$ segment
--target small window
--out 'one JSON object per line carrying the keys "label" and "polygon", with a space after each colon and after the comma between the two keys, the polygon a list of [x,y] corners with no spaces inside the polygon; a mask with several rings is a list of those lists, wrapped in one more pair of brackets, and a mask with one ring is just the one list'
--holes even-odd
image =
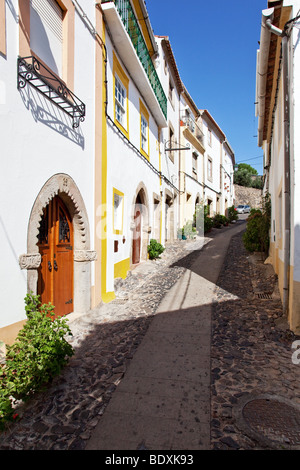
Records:
{"label": "small window", "polygon": [[208,143],[211,147],[212,145],[212,133],[210,129],[208,129]]}
{"label": "small window", "polygon": [[128,120],[128,96],[129,80],[119,62],[115,54],[113,54],[113,64],[114,98],[114,111],[115,123],[126,136],[129,139]]}
{"label": "small window", "polygon": [[[169,148],[171,148],[171,149],[175,147],[174,142],[175,144],[174,134],[174,130],[170,124],[169,131]],[[170,160],[174,163],[174,152],[175,151],[171,150],[168,152]]]}
{"label": "small window", "polygon": [[115,234],[122,234],[123,230],[123,218],[124,198],[124,194],[117,190],[118,189],[113,189],[113,205],[114,203],[113,210],[113,230]]}
{"label": "small window", "polygon": [[126,115],[125,100],[126,102],[126,90],[117,76],[115,78],[115,112],[116,118],[123,127],[126,127],[125,121]]}
{"label": "small window", "polygon": [[192,157],[192,171],[195,176],[197,176],[198,162],[198,156],[196,152],[193,152]]}
{"label": "small window", "polygon": [[30,0],[30,47],[37,55],[53,72],[59,76],[62,76],[63,35],[63,11],[55,0]]}
{"label": "small window", "polygon": [[144,116],[142,114],[141,117],[141,132],[142,148],[146,153],[147,151],[147,145],[148,137],[147,139],[148,131],[148,125],[146,120]]}
{"label": "small window", "polygon": [[212,183],[212,159],[210,158],[208,158],[208,162],[207,173],[208,181],[209,179]]}
{"label": "small window", "polygon": [[174,87],[170,79],[169,84],[169,99],[172,105],[173,105],[173,99],[174,91]]}

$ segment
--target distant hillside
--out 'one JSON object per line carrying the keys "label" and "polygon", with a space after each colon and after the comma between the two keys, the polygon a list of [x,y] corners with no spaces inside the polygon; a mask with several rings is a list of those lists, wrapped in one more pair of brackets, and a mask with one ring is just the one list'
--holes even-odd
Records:
{"label": "distant hillside", "polygon": [[246,187],[235,184],[234,186],[235,190],[235,206],[239,205],[240,204],[246,204],[250,206],[252,208],[261,208],[262,204],[262,191],[263,190],[254,188]]}

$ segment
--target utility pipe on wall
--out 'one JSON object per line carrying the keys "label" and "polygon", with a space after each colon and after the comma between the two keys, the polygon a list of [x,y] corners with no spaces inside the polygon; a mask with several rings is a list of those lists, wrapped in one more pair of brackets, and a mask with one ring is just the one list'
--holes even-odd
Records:
{"label": "utility pipe on wall", "polygon": [[283,85],[284,107],[284,205],[285,209],[284,230],[284,267],[283,290],[283,310],[285,314],[288,312],[289,296],[289,276],[290,254],[290,105],[289,86],[288,63],[288,37],[285,31],[278,28],[271,23],[270,17],[265,23],[270,32],[282,38],[282,63]]}
{"label": "utility pipe on wall", "polygon": [[271,31],[267,26],[267,20],[272,21],[274,14],[274,8],[262,10],[261,36],[260,37],[260,47],[257,60],[258,69],[257,92],[256,101],[257,103],[256,114],[258,117],[258,146],[261,147],[263,140],[263,131],[265,111],[266,83],[267,79],[268,61],[270,42]]}

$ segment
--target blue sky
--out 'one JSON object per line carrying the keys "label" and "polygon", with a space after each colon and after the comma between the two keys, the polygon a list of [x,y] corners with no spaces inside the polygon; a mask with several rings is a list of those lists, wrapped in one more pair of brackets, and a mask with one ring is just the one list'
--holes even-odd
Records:
{"label": "blue sky", "polygon": [[154,34],[169,36],[170,41],[182,81],[199,109],[207,109],[222,129],[235,153],[236,161],[248,163],[256,169],[260,175],[263,171],[263,150],[257,146],[257,120],[255,116],[255,96],[256,52],[259,47],[261,16],[261,11],[267,7],[267,0],[192,0],[188,1],[176,0],[146,0],[146,5]]}

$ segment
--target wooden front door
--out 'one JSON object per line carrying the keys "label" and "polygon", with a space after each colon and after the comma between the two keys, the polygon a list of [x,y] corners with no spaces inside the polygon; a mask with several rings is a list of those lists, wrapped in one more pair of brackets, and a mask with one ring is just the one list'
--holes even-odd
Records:
{"label": "wooden front door", "polygon": [[38,276],[38,287],[37,292],[40,296],[41,303],[46,303],[51,302],[55,307],[55,316],[63,316],[73,311],[73,229],[72,222],[66,207],[60,198],[57,195],[48,205],[44,210],[43,216],[40,225],[38,246],[42,258]]}
{"label": "wooden front door", "polygon": [[132,255],[132,263],[135,264],[140,263],[141,238],[141,210],[139,205],[135,205],[134,224],[133,236]]}

